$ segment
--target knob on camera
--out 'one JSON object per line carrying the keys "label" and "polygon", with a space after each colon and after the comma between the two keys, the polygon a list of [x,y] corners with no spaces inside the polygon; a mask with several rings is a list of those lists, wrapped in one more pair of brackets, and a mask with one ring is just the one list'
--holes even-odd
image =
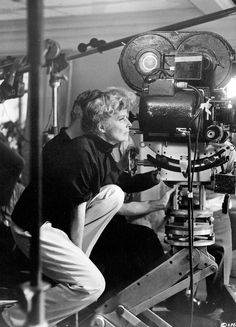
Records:
{"label": "knob on camera", "polygon": [[106,41],[104,40],[99,40],[96,38],[92,38],[88,44],[82,43],[79,44],[77,48],[79,52],[83,53],[87,51],[87,49],[89,46],[93,48],[98,48],[106,44]]}

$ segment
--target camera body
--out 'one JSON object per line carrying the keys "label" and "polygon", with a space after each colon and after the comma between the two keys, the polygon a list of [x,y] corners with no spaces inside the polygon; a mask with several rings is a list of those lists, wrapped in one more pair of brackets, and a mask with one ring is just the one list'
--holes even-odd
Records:
{"label": "camera body", "polygon": [[138,118],[139,128],[142,134],[142,144],[140,152],[141,160],[147,155],[150,164],[160,168],[161,179],[175,181],[186,181],[188,166],[191,160],[194,173],[194,182],[211,182],[212,176],[221,173],[225,174],[224,166],[228,160],[226,152],[219,151],[236,131],[236,109],[226,96],[224,89],[232,75],[235,57],[235,52],[227,41],[217,34],[210,32],[199,32],[173,31],[171,32],[154,32],[141,34],[133,39],[124,47],[119,60],[119,65],[122,77],[125,81],[140,97]]}

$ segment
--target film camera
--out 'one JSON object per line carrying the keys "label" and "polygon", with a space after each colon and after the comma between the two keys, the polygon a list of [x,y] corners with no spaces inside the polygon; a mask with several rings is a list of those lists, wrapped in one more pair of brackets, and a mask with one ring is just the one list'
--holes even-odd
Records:
{"label": "film camera", "polygon": [[231,78],[235,53],[227,41],[218,35],[207,32],[154,32],[150,34],[143,34],[130,41],[123,49],[119,62],[120,70],[123,78],[128,85],[139,93],[140,99],[139,124],[145,141],[158,140],[181,142],[182,138],[179,129],[184,128],[191,128],[191,136],[195,137],[200,123],[200,141],[208,141],[223,142],[228,136],[228,132],[234,132],[236,127],[235,116],[235,109],[229,110],[228,102],[222,90]]}
{"label": "film camera", "polygon": [[[213,183],[215,192],[235,194],[235,176],[232,172],[235,160],[233,156],[234,146],[229,142],[236,131],[236,108],[226,96],[224,89],[232,76],[235,57],[235,52],[227,41],[217,34],[209,32],[178,32],[155,32],[142,34],[134,38],[124,47],[119,60],[120,71],[124,80],[140,97],[139,112],[137,116],[142,137],[139,165],[158,167],[162,180],[175,182],[180,185],[173,201],[173,209],[170,214],[170,223],[166,225],[170,244],[187,246],[188,230],[184,228],[190,212],[184,204],[184,197],[180,195],[183,189],[187,189],[188,198],[193,197],[191,188],[198,188],[199,196],[196,206],[192,201],[195,238],[194,245],[208,245],[215,241],[212,230],[212,213],[207,211],[205,206],[206,188]],[[223,201],[223,211],[227,211],[228,201]]]}

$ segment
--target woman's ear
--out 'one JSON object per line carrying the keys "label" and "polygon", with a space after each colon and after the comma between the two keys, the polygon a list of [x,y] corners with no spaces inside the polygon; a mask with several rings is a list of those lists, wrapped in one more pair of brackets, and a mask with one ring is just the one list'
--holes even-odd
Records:
{"label": "woman's ear", "polygon": [[102,133],[103,134],[105,134],[106,131],[103,123],[100,122],[98,125],[98,131]]}
{"label": "woman's ear", "polygon": [[80,118],[78,119],[82,119],[83,113],[81,107],[77,105],[75,111],[75,112],[76,119]]}
{"label": "woman's ear", "polygon": [[72,110],[71,115],[71,120],[72,122],[79,119],[80,120],[82,119],[83,113],[81,107],[77,104],[75,104]]}

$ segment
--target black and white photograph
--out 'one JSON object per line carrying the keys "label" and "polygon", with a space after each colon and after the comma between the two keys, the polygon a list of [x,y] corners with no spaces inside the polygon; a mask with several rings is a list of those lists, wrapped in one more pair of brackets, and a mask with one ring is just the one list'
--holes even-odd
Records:
{"label": "black and white photograph", "polygon": [[236,0],[1,0],[0,9],[0,327],[236,327]]}

